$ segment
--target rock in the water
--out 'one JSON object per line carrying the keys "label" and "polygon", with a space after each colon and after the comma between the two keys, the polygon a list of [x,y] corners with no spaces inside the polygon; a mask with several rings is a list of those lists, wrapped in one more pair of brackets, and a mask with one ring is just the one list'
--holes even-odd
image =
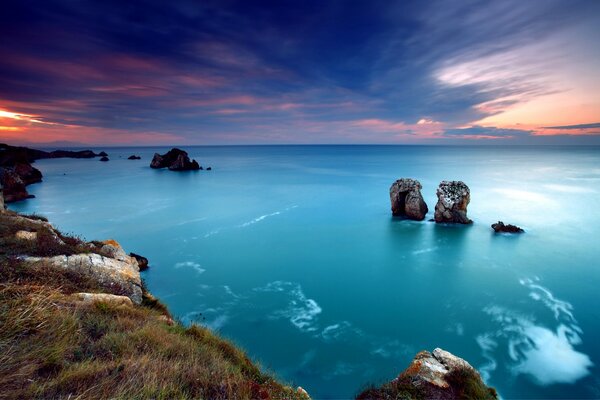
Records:
{"label": "rock in the water", "polygon": [[108,157],[108,154],[105,152],[103,151],[99,153],[98,152],[97,156],[102,157]]}
{"label": "rock in the water", "polygon": [[128,157],[128,160],[140,160],[141,158],[141,157],[136,155],[132,155]]}
{"label": "rock in the water", "polygon": [[150,165],[151,168],[159,169],[162,168],[168,168],[169,170],[176,171],[199,170],[200,167],[196,160],[190,160],[188,154],[184,151],[177,148],[173,148],[168,152],[162,155],[155,153]]}
{"label": "rock in the water", "polygon": [[421,192],[422,187],[419,181],[407,178],[402,178],[393,183],[390,188],[390,197],[392,213],[395,216],[403,216],[410,219],[417,220],[423,220],[428,211],[428,208],[422,197]]}
{"label": "rock in the water", "polygon": [[444,350],[437,348],[432,352],[422,351],[416,355],[409,367],[395,379],[379,388],[369,389],[358,395],[357,399],[369,399],[422,398],[440,400],[479,399],[497,399],[497,394],[495,390],[486,386],[479,374],[468,362]]}
{"label": "rock in the water", "polygon": [[491,226],[496,233],[523,233],[524,231],[523,229],[517,226],[510,224],[505,224],[501,221],[498,221],[498,222],[491,225]]}
{"label": "rock in the water", "polygon": [[148,260],[147,258],[142,256],[135,253],[130,253],[129,256],[132,257],[136,259],[138,263],[139,269],[141,271],[148,269],[149,265],[148,264]]}
{"label": "rock in the water", "polygon": [[207,167],[206,169],[207,171],[211,171],[213,169],[211,167]]}
{"label": "rock in the water", "polygon": [[104,156],[100,158],[100,161],[105,162],[109,161],[109,158],[105,156]]}
{"label": "rock in the water", "polygon": [[467,207],[470,201],[470,191],[467,185],[461,181],[442,181],[439,185],[437,192],[438,201],[435,207],[435,211],[434,218],[437,223],[452,223],[469,224],[473,222],[467,216]]}

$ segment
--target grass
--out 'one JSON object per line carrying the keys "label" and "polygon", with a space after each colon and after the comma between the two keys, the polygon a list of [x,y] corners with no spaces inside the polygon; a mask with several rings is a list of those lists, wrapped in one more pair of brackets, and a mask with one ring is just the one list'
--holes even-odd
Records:
{"label": "grass", "polygon": [[[144,290],[142,306],[113,305],[106,303],[85,304],[75,299],[73,293],[103,291],[95,281],[70,271],[52,268],[41,262],[36,265],[22,262],[16,257],[19,249],[39,253],[50,247],[44,243],[15,245],[0,255],[0,389],[0,399],[41,398],[79,398],[228,399],[301,399],[305,397],[264,372],[239,348],[202,327],[194,325],[186,327],[172,320],[166,307]],[[38,228],[37,224],[13,219],[6,215],[0,215],[0,247],[7,243],[17,230]],[[81,243],[64,243],[72,249]],[[38,230],[38,241],[43,235],[43,228]]]}
{"label": "grass", "polygon": [[[106,256],[110,255],[102,252],[102,242],[97,242],[87,243],[78,237],[70,235],[66,235],[52,228],[47,222],[47,218],[37,215],[29,216],[21,215],[8,211],[0,213],[0,257],[4,257],[27,255],[39,257],[49,257],[61,255],[69,255],[94,252]],[[37,240],[32,240],[20,239],[14,236],[19,231],[37,232]]]}

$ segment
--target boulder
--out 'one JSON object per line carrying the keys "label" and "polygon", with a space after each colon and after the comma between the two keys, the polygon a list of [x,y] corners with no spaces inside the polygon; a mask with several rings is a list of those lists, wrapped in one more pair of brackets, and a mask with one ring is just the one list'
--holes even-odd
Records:
{"label": "boulder", "polygon": [[79,273],[96,281],[103,289],[113,294],[124,295],[130,298],[133,303],[137,304],[141,304],[142,300],[142,285],[137,262],[134,258],[125,255],[121,260],[108,257],[93,253],[87,254],[63,255],[52,257],[33,257],[27,256],[22,258],[23,261],[37,264],[41,262],[50,267],[67,269],[74,272]]}
{"label": "boulder", "polygon": [[[211,171],[213,169],[211,167],[207,167],[206,169],[207,171]],[[202,167],[199,168],[202,169]]]}
{"label": "boulder", "polygon": [[510,224],[505,224],[501,221],[498,221],[498,222],[491,225],[491,226],[496,233],[524,233],[523,229],[517,226]]}
{"label": "boulder", "polygon": [[402,178],[393,183],[390,188],[390,197],[392,214],[395,216],[401,216],[415,220],[423,220],[428,211],[428,208],[422,197],[421,192],[422,187],[419,181],[408,178]]}
{"label": "boulder", "polygon": [[100,161],[105,162],[109,161],[109,158],[105,156],[104,156],[100,158]]}
{"label": "boulder", "polygon": [[98,152],[97,156],[102,157],[108,157],[108,154],[105,152],[103,151],[99,153]]}
{"label": "boulder", "polygon": [[128,157],[128,160],[140,160],[141,158],[141,157],[136,155],[132,155]]}
{"label": "boulder", "polygon": [[77,293],[73,295],[84,304],[88,304],[103,303],[112,305],[117,306],[133,306],[133,302],[129,297],[125,296],[103,293]]}
{"label": "boulder", "polygon": [[452,223],[469,224],[473,222],[467,216],[467,207],[470,201],[470,191],[467,185],[461,181],[442,181],[439,186],[436,192],[438,199],[435,210],[434,218],[436,223]]}
{"label": "boulder", "polygon": [[478,372],[466,361],[442,349],[437,348],[432,352],[422,351],[417,354],[407,369],[400,373],[398,377],[379,388],[368,389],[356,397],[359,399],[418,398],[441,400],[474,399],[497,399],[497,394],[495,390],[486,386]]}
{"label": "boulder", "polygon": [[132,257],[136,259],[138,263],[139,269],[141,271],[148,269],[149,265],[148,264],[148,260],[147,258],[142,256],[135,253],[130,253],[129,256]]}
{"label": "boulder", "polygon": [[33,241],[37,240],[37,236],[38,236],[37,232],[26,231],[20,230],[22,231],[17,231],[15,234],[15,238],[22,240]]}
{"label": "boulder", "polygon": [[177,148],[174,148],[162,155],[155,153],[150,165],[151,168],[159,169],[164,168],[168,168],[169,170],[176,171],[199,170],[200,167],[196,160],[190,160],[188,154],[184,151]]}

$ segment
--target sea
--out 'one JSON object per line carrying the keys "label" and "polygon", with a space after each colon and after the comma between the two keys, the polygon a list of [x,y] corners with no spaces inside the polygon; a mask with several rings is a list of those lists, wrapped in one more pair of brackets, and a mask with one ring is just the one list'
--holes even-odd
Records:
{"label": "sea", "polygon": [[[15,211],[45,215],[61,230],[89,240],[115,238],[126,250],[149,257],[151,267],[141,274],[148,287],[184,324],[201,324],[242,347],[265,370],[291,385],[304,387],[313,398],[351,398],[365,388],[391,380],[407,367],[417,352],[442,348],[469,361],[504,398],[600,398],[600,147],[456,146],[207,146],[185,147],[191,157],[212,171],[175,172],[149,168],[153,153],[165,153],[169,147],[94,148],[109,152],[109,163],[93,159],[53,159],[34,162],[43,173],[43,182],[27,187],[36,198],[9,205]],[[471,200],[467,211],[473,225],[445,225],[432,222],[438,184],[444,180],[462,180],[470,187]],[[389,186],[401,177],[419,179],[429,212],[424,222],[391,217]],[[489,225],[500,220],[524,228],[522,235],[495,234]],[[133,154],[143,157],[138,161],[126,159]]]}

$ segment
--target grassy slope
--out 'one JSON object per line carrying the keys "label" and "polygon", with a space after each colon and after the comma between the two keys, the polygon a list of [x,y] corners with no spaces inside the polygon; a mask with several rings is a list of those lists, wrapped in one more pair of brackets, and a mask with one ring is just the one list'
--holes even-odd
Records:
{"label": "grassy slope", "polygon": [[26,227],[14,225],[14,218],[0,214],[0,389],[0,398],[55,398],[59,397],[112,398],[305,398],[301,394],[279,383],[270,376],[261,372],[240,349],[199,326],[184,327],[171,321],[165,308],[147,293],[142,306],[114,306],[102,303],[87,305],[77,301],[70,294],[76,292],[101,292],[94,282],[68,272],[54,270],[41,264],[33,267],[19,262],[14,255],[23,254],[50,255],[80,251],[83,243],[75,238],[65,240],[65,247],[59,249],[49,241],[39,245],[13,239],[14,232],[21,229],[38,230],[38,238],[46,236],[35,222]]}

